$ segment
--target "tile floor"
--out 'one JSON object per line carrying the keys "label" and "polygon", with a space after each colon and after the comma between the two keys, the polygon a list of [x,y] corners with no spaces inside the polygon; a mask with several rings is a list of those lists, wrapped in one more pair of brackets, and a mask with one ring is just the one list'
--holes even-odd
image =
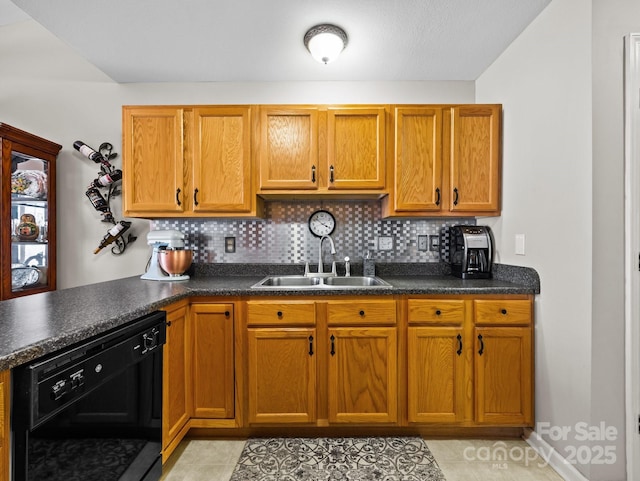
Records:
{"label": "tile floor", "polygon": [[[427,444],[448,481],[563,481],[562,477],[536,455],[532,448],[523,440],[478,440],[464,439],[460,440],[426,439]],[[164,466],[164,474],[160,481],[228,481],[244,446],[244,440],[211,441],[207,440],[184,440]]]}

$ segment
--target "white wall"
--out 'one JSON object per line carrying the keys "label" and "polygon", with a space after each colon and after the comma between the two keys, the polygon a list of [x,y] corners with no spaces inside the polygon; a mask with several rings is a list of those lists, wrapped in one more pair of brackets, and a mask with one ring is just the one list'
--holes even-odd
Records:
{"label": "white wall", "polygon": [[[623,35],[640,27],[640,7],[635,1],[581,0],[554,0],[545,10],[476,82],[476,101],[504,103],[504,211],[500,219],[492,219],[502,262],[534,267],[540,273],[542,291],[536,302],[536,421],[572,429],[566,439],[543,438],[563,456],[570,458],[574,449],[589,444],[575,439],[577,422],[598,426],[601,421],[619,430],[615,441],[595,441],[592,445],[614,445],[616,460],[613,464],[576,463],[576,467],[588,480],[625,480],[623,256],[623,115],[622,111]],[[526,234],[526,256],[514,255],[514,237],[518,232]],[[636,18],[636,28],[627,20]]]}
{"label": "white wall", "polygon": [[[474,103],[474,82],[326,82],[304,83],[206,83],[180,84],[116,84],[32,20],[22,23],[0,28],[0,75],[0,121],[37,134],[63,145],[58,161],[58,287],[63,288],[142,274],[150,252],[146,242],[149,221],[135,220],[131,230],[141,237],[121,256],[115,257],[107,250],[95,256],[93,250],[108,228],[93,209],[84,195],[87,185],[96,175],[98,170],[94,164],[73,150],[73,141],[81,140],[96,148],[103,142],[111,142],[121,155],[121,105],[146,104],[348,103]],[[115,217],[120,220],[120,200],[116,199],[113,204]],[[114,163],[121,166],[119,157]]]}

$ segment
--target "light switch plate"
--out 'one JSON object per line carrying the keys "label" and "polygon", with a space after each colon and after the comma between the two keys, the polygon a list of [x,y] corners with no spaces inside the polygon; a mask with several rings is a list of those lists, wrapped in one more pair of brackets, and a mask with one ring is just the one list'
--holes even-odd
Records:
{"label": "light switch plate", "polygon": [[378,239],[378,250],[383,251],[392,251],[394,248],[394,237],[392,236],[379,236]]}
{"label": "light switch plate", "polygon": [[525,235],[523,234],[516,234],[515,237],[515,254],[518,255],[525,255]]}

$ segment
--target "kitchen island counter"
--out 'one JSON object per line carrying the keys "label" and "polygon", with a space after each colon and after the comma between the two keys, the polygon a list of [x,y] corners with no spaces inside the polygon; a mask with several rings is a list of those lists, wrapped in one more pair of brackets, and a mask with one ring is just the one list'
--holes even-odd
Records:
{"label": "kitchen island counter", "polygon": [[250,287],[264,277],[260,269],[254,270],[259,275],[227,275],[196,275],[188,281],[176,282],[163,282],[142,280],[137,276],[18,298],[0,302],[0,371],[12,368],[124,324],[182,299],[203,296],[229,297],[286,296],[296,295],[319,296],[354,295],[446,295],[523,294],[530,295],[539,293],[539,279],[533,269],[517,268],[512,271],[504,268],[496,270],[495,278],[490,280],[464,280],[439,273],[435,275],[402,275],[397,271],[381,269],[379,276],[391,284],[392,288],[378,289],[357,288],[345,289],[279,289],[257,290]]}

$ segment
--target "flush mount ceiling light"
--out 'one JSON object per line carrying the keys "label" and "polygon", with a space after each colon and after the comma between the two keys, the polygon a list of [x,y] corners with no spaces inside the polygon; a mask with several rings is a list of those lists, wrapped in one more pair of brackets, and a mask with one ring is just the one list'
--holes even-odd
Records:
{"label": "flush mount ceiling light", "polygon": [[322,63],[327,64],[335,60],[346,46],[348,41],[347,33],[339,27],[329,24],[322,24],[313,27],[307,31],[304,37],[304,43],[314,59]]}

